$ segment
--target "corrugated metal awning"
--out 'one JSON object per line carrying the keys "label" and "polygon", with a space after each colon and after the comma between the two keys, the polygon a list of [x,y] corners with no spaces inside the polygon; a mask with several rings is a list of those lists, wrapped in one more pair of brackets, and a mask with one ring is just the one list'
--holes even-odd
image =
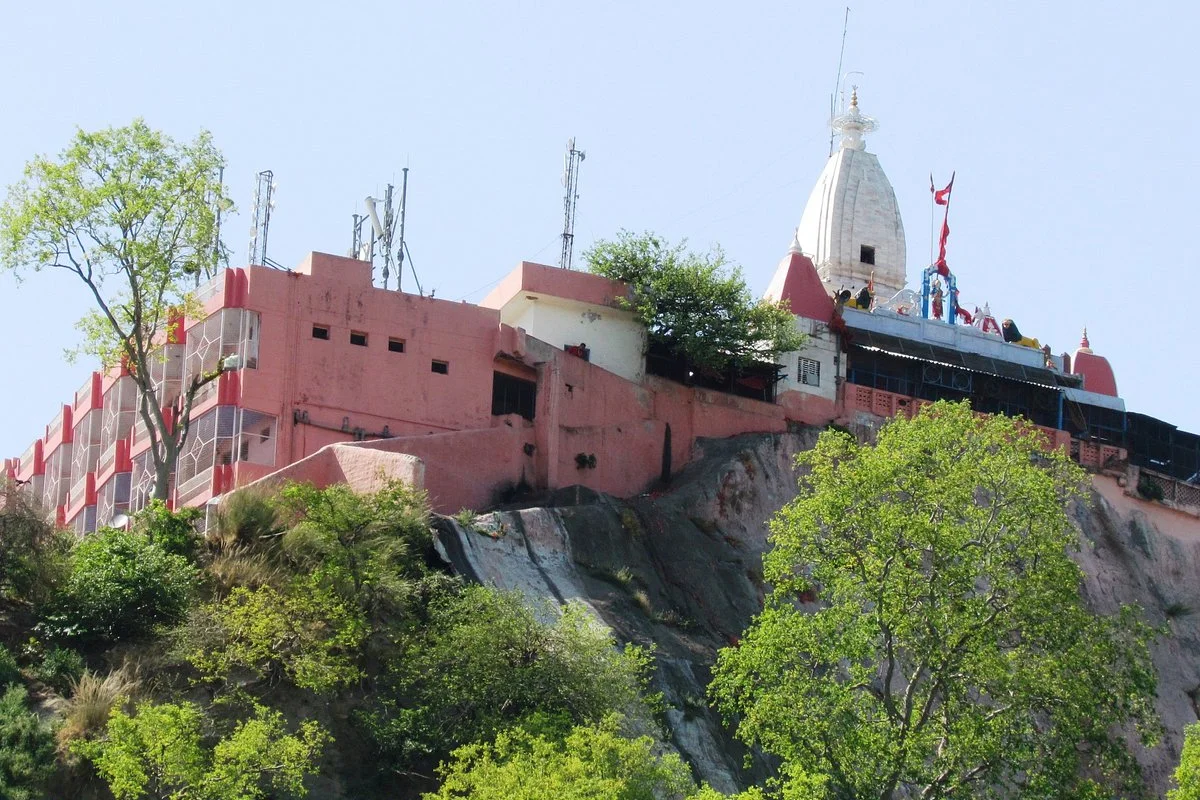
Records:
{"label": "corrugated metal awning", "polygon": [[1081,376],[1067,374],[1041,367],[1034,367],[935,345],[862,329],[851,328],[850,349],[859,348],[884,352],[892,355],[959,368],[978,373],[991,375],[1055,389],[1063,387],[1079,387],[1082,382]]}

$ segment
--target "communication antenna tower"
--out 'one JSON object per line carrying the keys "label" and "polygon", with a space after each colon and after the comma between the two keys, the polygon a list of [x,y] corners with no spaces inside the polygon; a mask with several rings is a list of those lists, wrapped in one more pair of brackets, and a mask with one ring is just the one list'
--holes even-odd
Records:
{"label": "communication antenna tower", "polygon": [[562,183],[565,188],[564,205],[564,224],[562,236],[562,250],[560,260],[560,268],[572,269],[574,229],[578,196],[578,182],[579,166],[585,158],[585,152],[577,149],[573,136],[567,144]]}
{"label": "communication antenna tower", "polygon": [[275,206],[274,195],[277,189],[272,170],[264,170],[257,174],[252,225],[250,234],[249,263],[253,265],[262,265],[284,270],[281,265],[271,260],[267,254],[268,233],[271,215]]}
{"label": "communication antenna tower", "polygon": [[[396,290],[402,290],[402,275],[406,256],[411,260],[405,238],[408,167],[404,167],[400,202],[398,213],[394,201],[394,185],[387,184],[383,200],[369,196],[364,199],[367,215],[354,214],[350,256],[373,264],[377,255],[382,255],[381,278],[385,289],[389,288],[394,258],[396,265]],[[364,229],[369,221],[369,234],[366,238]],[[379,203],[383,204],[381,220]],[[421,284],[417,280],[418,292]]]}

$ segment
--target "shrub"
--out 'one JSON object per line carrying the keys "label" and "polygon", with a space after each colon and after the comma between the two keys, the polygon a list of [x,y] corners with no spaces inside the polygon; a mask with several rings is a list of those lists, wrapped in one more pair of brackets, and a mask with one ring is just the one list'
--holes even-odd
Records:
{"label": "shrub", "polygon": [[1153,501],[1162,501],[1164,498],[1164,492],[1162,487],[1159,483],[1148,477],[1143,476],[1139,478],[1137,489],[1138,493],[1145,499]]}
{"label": "shrub", "polygon": [[0,479],[0,596],[36,602],[40,602],[62,577],[65,554],[69,546],[70,537],[55,530],[41,507],[11,483]]}
{"label": "shrub", "polygon": [[558,800],[589,800],[593,798],[620,798],[624,800],[645,800],[692,797],[697,792],[688,768],[676,753],[656,755],[656,743],[651,737],[626,738],[619,733],[620,720],[612,715],[595,725],[575,727],[564,740],[550,739],[519,727],[501,733],[493,744],[477,744],[460,747],[439,771],[444,782],[439,792],[424,795],[425,800],[539,800],[552,797]]}
{"label": "shrub", "polygon": [[215,586],[218,594],[224,595],[237,586],[255,589],[265,586],[280,586],[286,581],[287,573],[264,553],[256,552],[244,547],[236,547],[224,551],[213,557],[206,567],[206,575]]}
{"label": "shrub", "polygon": [[63,693],[76,683],[83,673],[85,667],[83,658],[77,651],[52,645],[43,655],[41,661],[34,670],[35,677],[53,688],[58,692]]}
{"label": "shrub", "polygon": [[196,609],[182,634],[184,656],[209,680],[225,680],[234,669],[242,669],[273,684],[284,677],[299,687],[325,694],[359,679],[362,674],[357,665],[360,650],[368,629],[359,609],[324,587],[298,579],[294,585],[283,591],[267,585],[253,590],[243,587],[234,588],[227,597]]}
{"label": "shrub", "polygon": [[53,735],[26,706],[27,691],[21,686],[10,686],[0,697],[0,796],[9,800],[30,800],[42,796],[39,789],[52,772],[54,764],[54,750]]}
{"label": "shrub", "polygon": [[195,798],[199,800],[250,800],[281,795],[305,796],[304,777],[315,772],[315,763],[330,736],[312,720],[301,724],[295,734],[287,734],[282,714],[257,705],[253,717],[239,722],[233,731],[210,747],[205,742],[206,717],[201,709],[192,703],[170,704],[141,703],[133,717],[118,709],[111,714],[103,740],[75,742],[71,750],[93,762],[117,800],[137,800],[144,797]]}
{"label": "shrub", "polygon": [[[430,606],[428,623],[408,637],[390,665],[391,696],[405,698],[406,706],[388,699],[364,720],[382,750],[401,761],[428,756],[441,757],[457,746],[494,737],[501,730],[533,714],[562,715],[570,723],[596,722],[612,711],[643,719],[647,712],[640,695],[650,666],[650,652],[633,646],[618,650],[609,630],[594,621],[584,606],[569,604],[553,622],[543,622],[517,592],[506,593],[484,587],[469,587],[457,596],[442,599]],[[555,617],[557,608],[541,608],[544,617]]]}
{"label": "shrub", "polygon": [[168,552],[145,536],[131,532],[106,529],[79,542],[72,552],[69,577],[53,602],[47,622],[51,633],[85,639],[119,640],[143,635],[157,625],[176,623],[185,616],[197,573],[184,557]]}
{"label": "shrub", "polygon": [[11,684],[19,682],[21,678],[19,667],[15,658],[9,650],[0,644],[0,690]]}
{"label": "shrub", "polygon": [[433,577],[426,560],[432,544],[427,495],[398,481],[391,481],[375,493],[356,494],[344,483],[319,489],[307,484],[290,484],[279,495],[288,529],[282,540],[283,558],[298,573],[315,575],[321,583],[376,617],[401,615],[424,589],[422,581]]}
{"label": "shrub", "polygon": [[244,489],[235,492],[224,498],[219,508],[214,533],[215,542],[220,549],[261,547],[280,533],[279,513],[272,497],[262,491],[254,489]]}
{"label": "shrub", "polygon": [[197,508],[186,508],[173,512],[162,500],[153,500],[146,508],[136,514],[133,525],[133,532],[142,534],[165,551],[191,560],[195,558],[201,539],[196,527],[197,523],[204,515],[204,510]]}

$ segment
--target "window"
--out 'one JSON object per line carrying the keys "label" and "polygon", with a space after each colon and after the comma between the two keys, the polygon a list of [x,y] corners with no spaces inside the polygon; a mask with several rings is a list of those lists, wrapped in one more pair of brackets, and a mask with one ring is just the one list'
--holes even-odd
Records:
{"label": "window", "polygon": [[493,372],[492,415],[518,414],[528,420],[534,420],[536,404],[536,383],[499,372]]}
{"label": "window", "polygon": [[865,264],[874,265],[875,263],[875,247],[867,245],[860,245],[860,262]]}
{"label": "window", "polygon": [[350,331],[350,343],[353,345],[367,347],[367,334],[363,332]]}
{"label": "window", "polygon": [[431,364],[431,370],[433,373],[444,374],[448,374],[448,362],[445,361],[433,360]]}
{"label": "window", "polygon": [[405,352],[405,342],[403,339],[393,338],[389,338],[388,343],[388,349],[390,352],[401,353]]}
{"label": "window", "polygon": [[329,328],[324,326],[317,325],[313,325],[312,330],[312,339],[329,340],[330,336]]}
{"label": "window", "polygon": [[816,360],[802,357],[799,357],[798,370],[799,382],[804,385],[811,386],[820,386],[820,362]]}

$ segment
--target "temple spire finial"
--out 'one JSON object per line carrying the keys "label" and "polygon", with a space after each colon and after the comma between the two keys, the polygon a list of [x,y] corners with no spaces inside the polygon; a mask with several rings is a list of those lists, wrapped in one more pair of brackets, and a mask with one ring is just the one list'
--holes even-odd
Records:
{"label": "temple spire finial", "polygon": [[830,121],[833,129],[842,135],[841,144],[842,149],[865,150],[864,135],[873,132],[878,129],[878,122],[873,118],[863,115],[858,108],[857,87],[852,88],[851,102],[847,112]]}
{"label": "temple spire finial", "polygon": [[1091,350],[1086,327],[1084,327],[1081,341],[1079,351],[1091,353]]}

